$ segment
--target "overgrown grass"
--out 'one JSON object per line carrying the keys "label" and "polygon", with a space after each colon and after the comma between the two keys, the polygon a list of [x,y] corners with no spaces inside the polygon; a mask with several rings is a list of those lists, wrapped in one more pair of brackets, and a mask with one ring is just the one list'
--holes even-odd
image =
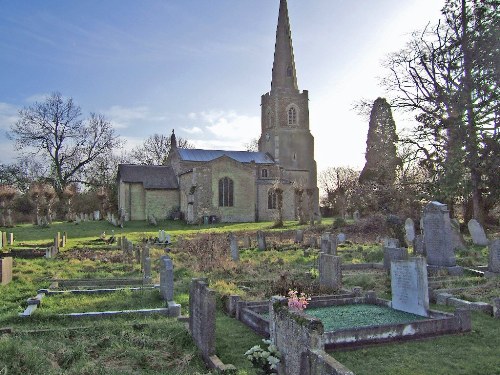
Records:
{"label": "overgrown grass", "polygon": [[[0,287],[0,327],[13,326],[16,333],[0,337],[0,374],[5,367],[9,374],[181,374],[207,374],[194,345],[182,323],[162,316],[72,320],[55,316],[59,313],[108,309],[155,307],[158,300],[154,292],[130,292],[96,296],[77,296],[49,297],[43,300],[41,309],[30,319],[22,319],[16,315],[26,307],[26,299],[35,295],[38,289],[48,287],[51,279],[142,277],[138,265],[125,265],[115,245],[106,245],[97,239],[102,232],[125,235],[135,243],[146,237],[156,237],[159,229],[165,229],[173,236],[172,256],[175,269],[175,301],[182,304],[182,314],[188,314],[189,285],[192,277],[207,277],[219,294],[240,294],[246,299],[260,300],[275,294],[284,294],[289,288],[317,292],[317,274],[310,271],[317,269],[318,250],[306,250],[290,243],[265,252],[255,249],[241,250],[239,263],[230,261],[229,245],[214,258],[210,270],[200,271],[199,265],[207,254],[187,253],[177,248],[180,237],[192,237],[201,232],[227,236],[227,232],[253,233],[257,230],[270,231],[271,223],[218,224],[207,226],[189,226],[177,221],[160,222],[157,227],[146,226],[144,222],[128,222],[123,230],[101,221],[76,224],[55,222],[49,229],[23,225],[7,230],[14,232],[18,249],[49,244],[57,231],[69,233],[69,244],[56,260],[14,258],[14,281],[8,285]],[[449,336],[431,340],[338,353],[333,353],[335,357],[359,374],[478,374],[500,374],[497,370],[498,360],[494,355],[498,344],[499,321],[480,314],[473,314],[473,333],[464,335]],[[249,348],[261,342],[259,337],[242,324],[218,311],[217,317],[217,353],[224,362],[236,365],[242,374],[253,374],[250,364],[243,355]],[[390,297],[390,280],[385,272],[372,270],[364,272],[344,272],[345,287],[362,286],[365,290],[373,289],[384,298]],[[344,263],[378,262],[382,260],[382,250],[378,244],[348,243],[338,248]],[[497,295],[500,287],[495,280],[474,285],[485,290],[473,297],[482,300],[483,296]],[[484,249],[472,248],[459,254],[459,259],[480,263],[484,261]],[[159,258],[165,252],[161,247],[150,250],[153,263],[153,280],[158,282]],[[295,222],[286,222],[285,228],[273,230],[280,237],[279,231],[299,228]],[[469,286],[475,282],[466,278],[456,278],[457,282]],[[472,364],[461,358],[469,357],[466,347],[471,347]],[[326,226],[314,229],[316,236]],[[49,332],[32,333],[41,329]],[[330,220],[323,225],[332,225]]]}

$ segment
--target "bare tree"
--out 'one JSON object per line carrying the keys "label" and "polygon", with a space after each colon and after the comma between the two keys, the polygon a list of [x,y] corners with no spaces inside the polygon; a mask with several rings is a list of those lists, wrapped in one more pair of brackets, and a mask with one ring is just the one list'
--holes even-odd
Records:
{"label": "bare tree", "polygon": [[326,193],[326,197],[323,200],[329,208],[339,213],[343,218],[345,215],[347,210],[355,207],[354,194],[358,185],[359,176],[359,172],[349,167],[330,167],[319,173],[319,180],[320,188]]}
{"label": "bare tree", "polygon": [[[171,148],[171,137],[161,134],[155,133],[147,138],[142,144],[130,152],[130,158],[133,163],[147,165],[163,165],[166,161]],[[193,146],[186,140],[180,137],[177,141],[177,147],[182,148],[193,148]]]}
{"label": "bare tree", "polygon": [[83,182],[83,173],[90,163],[99,156],[119,146],[120,142],[111,125],[102,115],[92,113],[88,119],[82,120],[81,108],[75,104],[71,98],[64,99],[60,93],[54,93],[43,102],[36,102],[33,106],[26,107],[19,112],[19,120],[12,126],[10,136],[16,143],[16,147],[25,155],[37,155],[50,166],[50,173],[47,178],[54,188],[58,196],[62,197],[63,191],[68,184],[76,182]]}

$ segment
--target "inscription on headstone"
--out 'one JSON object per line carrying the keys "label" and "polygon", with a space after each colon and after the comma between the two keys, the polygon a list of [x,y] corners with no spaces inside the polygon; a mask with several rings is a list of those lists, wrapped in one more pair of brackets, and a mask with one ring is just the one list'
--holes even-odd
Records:
{"label": "inscription on headstone", "polygon": [[391,265],[391,279],[392,301],[392,308],[403,311],[423,316],[428,316],[429,304],[427,270],[425,262],[425,258],[412,258],[408,260],[393,261]]}

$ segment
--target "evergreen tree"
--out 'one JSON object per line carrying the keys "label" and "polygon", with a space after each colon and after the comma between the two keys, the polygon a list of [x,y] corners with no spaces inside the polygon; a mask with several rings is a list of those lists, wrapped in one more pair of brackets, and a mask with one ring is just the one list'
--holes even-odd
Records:
{"label": "evergreen tree", "polygon": [[391,107],[384,98],[377,98],[374,103],[371,112],[367,140],[366,157],[366,162],[359,178],[360,183],[375,183],[381,185],[393,185],[396,179],[396,171],[400,163],[396,150],[396,143],[398,139],[396,132],[396,126],[392,114]]}

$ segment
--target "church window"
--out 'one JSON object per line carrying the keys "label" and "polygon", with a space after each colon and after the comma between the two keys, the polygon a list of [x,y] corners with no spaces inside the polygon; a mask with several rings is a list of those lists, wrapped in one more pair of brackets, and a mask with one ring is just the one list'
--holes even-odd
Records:
{"label": "church window", "polygon": [[262,169],[261,172],[261,177],[266,178],[268,177],[268,170],[266,169]]}
{"label": "church window", "polygon": [[295,107],[292,107],[288,109],[288,125],[296,125],[297,123],[297,111]]}
{"label": "church window", "polygon": [[232,207],[234,204],[234,195],[233,180],[227,177],[225,177],[219,180],[219,206],[222,207]]}
{"label": "church window", "polygon": [[270,189],[268,192],[268,209],[276,209],[277,207],[277,194],[275,190],[274,189]]}

